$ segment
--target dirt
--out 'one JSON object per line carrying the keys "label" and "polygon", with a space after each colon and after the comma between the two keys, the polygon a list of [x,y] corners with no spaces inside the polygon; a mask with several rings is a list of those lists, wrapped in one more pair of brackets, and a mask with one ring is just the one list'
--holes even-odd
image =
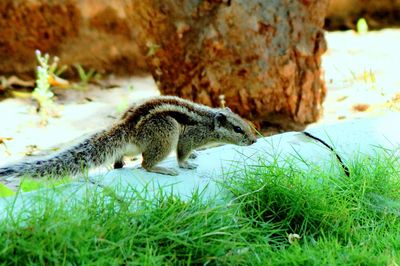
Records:
{"label": "dirt", "polygon": [[396,98],[400,90],[400,77],[397,65],[400,60],[400,53],[397,51],[400,44],[400,30],[394,29],[388,29],[379,31],[372,31],[366,34],[357,35],[354,31],[336,32],[327,33],[328,50],[323,59],[323,67],[325,70],[325,78],[328,88],[328,92],[326,100],[324,104],[324,114],[322,118],[318,123],[336,123],[345,119],[352,119],[364,117],[378,116],[386,112],[398,112],[399,104]]}

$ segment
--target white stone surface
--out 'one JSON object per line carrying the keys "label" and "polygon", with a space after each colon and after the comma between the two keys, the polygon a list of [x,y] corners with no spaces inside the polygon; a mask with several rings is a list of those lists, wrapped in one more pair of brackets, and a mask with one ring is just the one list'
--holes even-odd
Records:
{"label": "white stone surface", "polygon": [[[248,147],[241,147],[230,145],[199,151],[198,157],[193,161],[200,166],[195,170],[186,170],[180,169],[180,174],[174,177],[145,172],[137,166],[108,171],[103,174],[92,174],[91,179],[104,186],[130,191],[141,191],[146,190],[149,196],[153,193],[158,193],[161,187],[165,191],[170,191],[184,198],[190,197],[193,191],[197,189],[204,191],[205,195],[219,195],[218,182],[230,182],[222,178],[228,173],[239,169],[245,165],[254,165],[259,158],[264,158],[267,162],[277,157],[283,162],[287,158],[301,156],[306,162],[296,161],[303,167],[307,168],[307,164],[311,164],[326,168],[330,171],[343,171],[338,163],[331,164],[335,159],[334,154],[320,143],[313,140],[299,132],[290,132],[273,136],[259,139],[257,143]],[[374,154],[382,148],[398,151],[400,147],[400,113],[391,113],[379,118],[358,119],[337,124],[311,127],[307,131],[323,140],[335,148],[337,152],[345,162],[351,157],[361,154]],[[45,195],[52,200],[67,203],[74,199],[79,200],[83,194],[92,189],[99,187],[82,180],[52,189],[43,189],[27,193],[20,193],[16,196],[0,198],[0,218],[6,217],[8,211],[18,215],[21,208],[35,208],[35,197]],[[161,164],[170,167],[178,167],[175,157],[171,156]]]}

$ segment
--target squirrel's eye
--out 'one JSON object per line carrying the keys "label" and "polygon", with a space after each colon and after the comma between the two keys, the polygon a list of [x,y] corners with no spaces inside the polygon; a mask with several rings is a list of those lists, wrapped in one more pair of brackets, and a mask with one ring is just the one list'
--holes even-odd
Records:
{"label": "squirrel's eye", "polygon": [[234,127],[233,128],[234,132],[238,133],[242,133],[241,134],[245,132],[240,128],[241,127],[236,126]]}

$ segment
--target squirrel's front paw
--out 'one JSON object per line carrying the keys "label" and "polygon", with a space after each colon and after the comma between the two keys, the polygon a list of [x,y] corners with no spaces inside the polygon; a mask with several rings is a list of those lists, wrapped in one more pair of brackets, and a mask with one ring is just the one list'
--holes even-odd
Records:
{"label": "squirrel's front paw", "polygon": [[198,153],[194,151],[189,155],[189,159],[196,159],[198,157]]}
{"label": "squirrel's front paw", "polygon": [[198,165],[193,163],[190,163],[186,161],[184,162],[179,162],[179,167],[185,169],[196,169]]}

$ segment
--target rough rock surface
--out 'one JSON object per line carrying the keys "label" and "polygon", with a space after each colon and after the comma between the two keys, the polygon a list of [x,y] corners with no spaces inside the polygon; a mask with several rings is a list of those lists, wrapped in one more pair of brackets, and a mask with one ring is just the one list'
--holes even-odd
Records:
{"label": "rough rock surface", "polygon": [[319,118],[321,107],[326,91],[324,83],[321,79],[320,60],[326,49],[326,45],[322,28],[328,4],[327,0],[317,1],[310,0],[296,1],[216,1],[132,0],[132,17],[134,24],[139,25],[139,45],[148,56],[146,61],[163,94],[173,94],[212,106],[219,106],[219,95],[225,95],[227,106],[261,126],[265,124],[302,125],[315,121]]}

